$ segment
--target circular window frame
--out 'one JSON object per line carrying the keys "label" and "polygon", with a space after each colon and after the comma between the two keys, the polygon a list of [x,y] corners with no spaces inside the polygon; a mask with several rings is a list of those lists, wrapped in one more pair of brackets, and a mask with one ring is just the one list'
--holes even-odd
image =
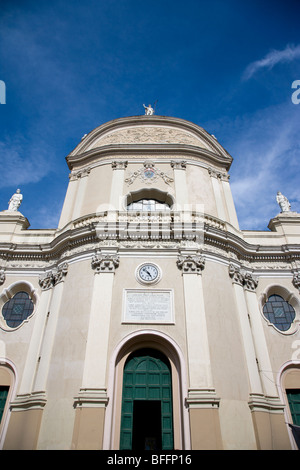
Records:
{"label": "circular window frame", "polygon": [[[276,285],[272,285],[267,288],[260,296],[260,311],[263,318],[266,323],[270,327],[274,328],[280,334],[288,336],[294,334],[299,330],[300,318],[300,304],[297,296],[286,288],[282,286]],[[276,327],[273,323],[268,320],[264,314],[263,309],[270,296],[277,295],[281,297],[294,308],[295,312],[295,319],[291,324],[289,330],[283,331]]]}
{"label": "circular window frame", "polygon": [[[38,296],[35,289],[32,284],[26,281],[17,281],[9,286],[9,287],[3,290],[0,296],[0,328],[3,330],[8,332],[15,331],[24,325],[24,324],[29,322],[32,317],[35,313],[38,300]],[[15,296],[18,292],[26,292],[29,296],[34,306],[32,313],[17,326],[15,327],[9,327],[6,322],[3,316],[2,311],[4,305]]]}

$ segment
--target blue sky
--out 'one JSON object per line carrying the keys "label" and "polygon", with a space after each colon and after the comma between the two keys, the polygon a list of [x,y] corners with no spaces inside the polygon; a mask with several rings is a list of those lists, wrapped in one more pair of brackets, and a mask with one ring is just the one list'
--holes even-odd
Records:
{"label": "blue sky", "polygon": [[69,171],[64,157],[79,143],[82,136],[103,123],[120,117],[144,114],[143,103],[157,103],[156,114],[181,118],[194,122],[214,135],[234,159],[230,172],[230,180],[241,228],[251,230],[267,230],[268,221],[280,212],[275,197],[278,190],[288,197],[294,211],[300,211],[299,171],[300,165],[300,105],[292,103],[292,83],[300,78],[300,1],[170,0],[67,0],[0,0],[0,79],[6,84],[6,104],[0,104],[0,210],[7,210],[9,198],[19,186],[24,197],[20,210],[28,219],[32,228],[53,228],[57,226],[67,187]]}

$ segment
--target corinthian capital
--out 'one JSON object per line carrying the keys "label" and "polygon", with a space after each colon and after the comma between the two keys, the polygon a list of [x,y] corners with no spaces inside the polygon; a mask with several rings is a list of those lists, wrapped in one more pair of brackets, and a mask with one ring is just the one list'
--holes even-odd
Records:
{"label": "corinthian capital", "polygon": [[205,258],[201,255],[181,255],[178,257],[177,264],[178,268],[182,270],[183,273],[188,274],[197,274],[201,273],[205,266]]}
{"label": "corinthian capital", "polygon": [[49,289],[53,287],[60,282],[63,281],[68,271],[68,265],[69,264],[65,263],[64,264],[44,274],[39,277],[39,283],[42,289],[45,290]]}
{"label": "corinthian capital", "polygon": [[115,270],[119,265],[119,256],[115,255],[97,255],[93,256],[91,264],[96,273],[107,272],[115,272]]}
{"label": "corinthian capital", "polygon": [[251,291],[255,291],[258,284],[258,279],[250,273],[245,273],[244,278],[244,288],[247,290]]}
{"label": "corinthian capital", "polygon": [[232,279],[233,283],[235,283],[243,287],[247,290],[254,291],[255,291],[256,288],[258,284],[258,279],[250,273],[245,271],[240,268],[230,264],[229,267],[229,275]]}
{"label": "corinthian capital", "polygon": [[112,162],[112,167],[115,171],[116,170],[120,169],[125,170],[128,164],[128,161],[118,160]]}
{"label": "corinthian capital", "polygon": [[244,280],[243,274],[240,269],[240,268],[230,264],[229,267],[229,275],[234,283],[243,286]]}

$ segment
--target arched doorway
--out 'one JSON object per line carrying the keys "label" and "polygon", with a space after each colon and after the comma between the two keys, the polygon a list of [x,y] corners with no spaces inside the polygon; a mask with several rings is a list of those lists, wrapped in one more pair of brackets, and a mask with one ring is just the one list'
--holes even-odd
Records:
{"label": "arched doorway", "polygon": [[133,353],[128,357],[124,367],[123,380],[121,422],[120,449],[137,451],[146,450],[173,450],[173,420],[172,397],[172,387],[171,368],[168,359],[160,352],[154,349],[147,348],[138,350]]}

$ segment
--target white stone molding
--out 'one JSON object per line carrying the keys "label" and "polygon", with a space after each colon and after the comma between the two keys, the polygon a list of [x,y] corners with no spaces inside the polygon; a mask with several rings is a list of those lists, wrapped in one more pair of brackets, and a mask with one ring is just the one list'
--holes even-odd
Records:
{"label": "white stone molding", "polygon": [[95,273],[114,273],[116,268],[118,268],[119,264],[119,257],[118,255],[110,254],[105,255],[99,254],[93,256],[91,263],[92,269],[94,269]]}
{"label": "white stone molding", "polygon": [[86,389],[88,388],[83,389],[81,388],[78,394],[74,399],[74,406],[82,408],[86,407],[90,408],[95,407],[106,407],[108,403],[108,398],[106,389]]}
{"label": "white stone molding", "polygon": [[204,256],[194,254],[196,255],[179,255],[177,262],[177,265],[180,270],[185,274],[201,274],[201,273],[205,266],[205,260]]}

